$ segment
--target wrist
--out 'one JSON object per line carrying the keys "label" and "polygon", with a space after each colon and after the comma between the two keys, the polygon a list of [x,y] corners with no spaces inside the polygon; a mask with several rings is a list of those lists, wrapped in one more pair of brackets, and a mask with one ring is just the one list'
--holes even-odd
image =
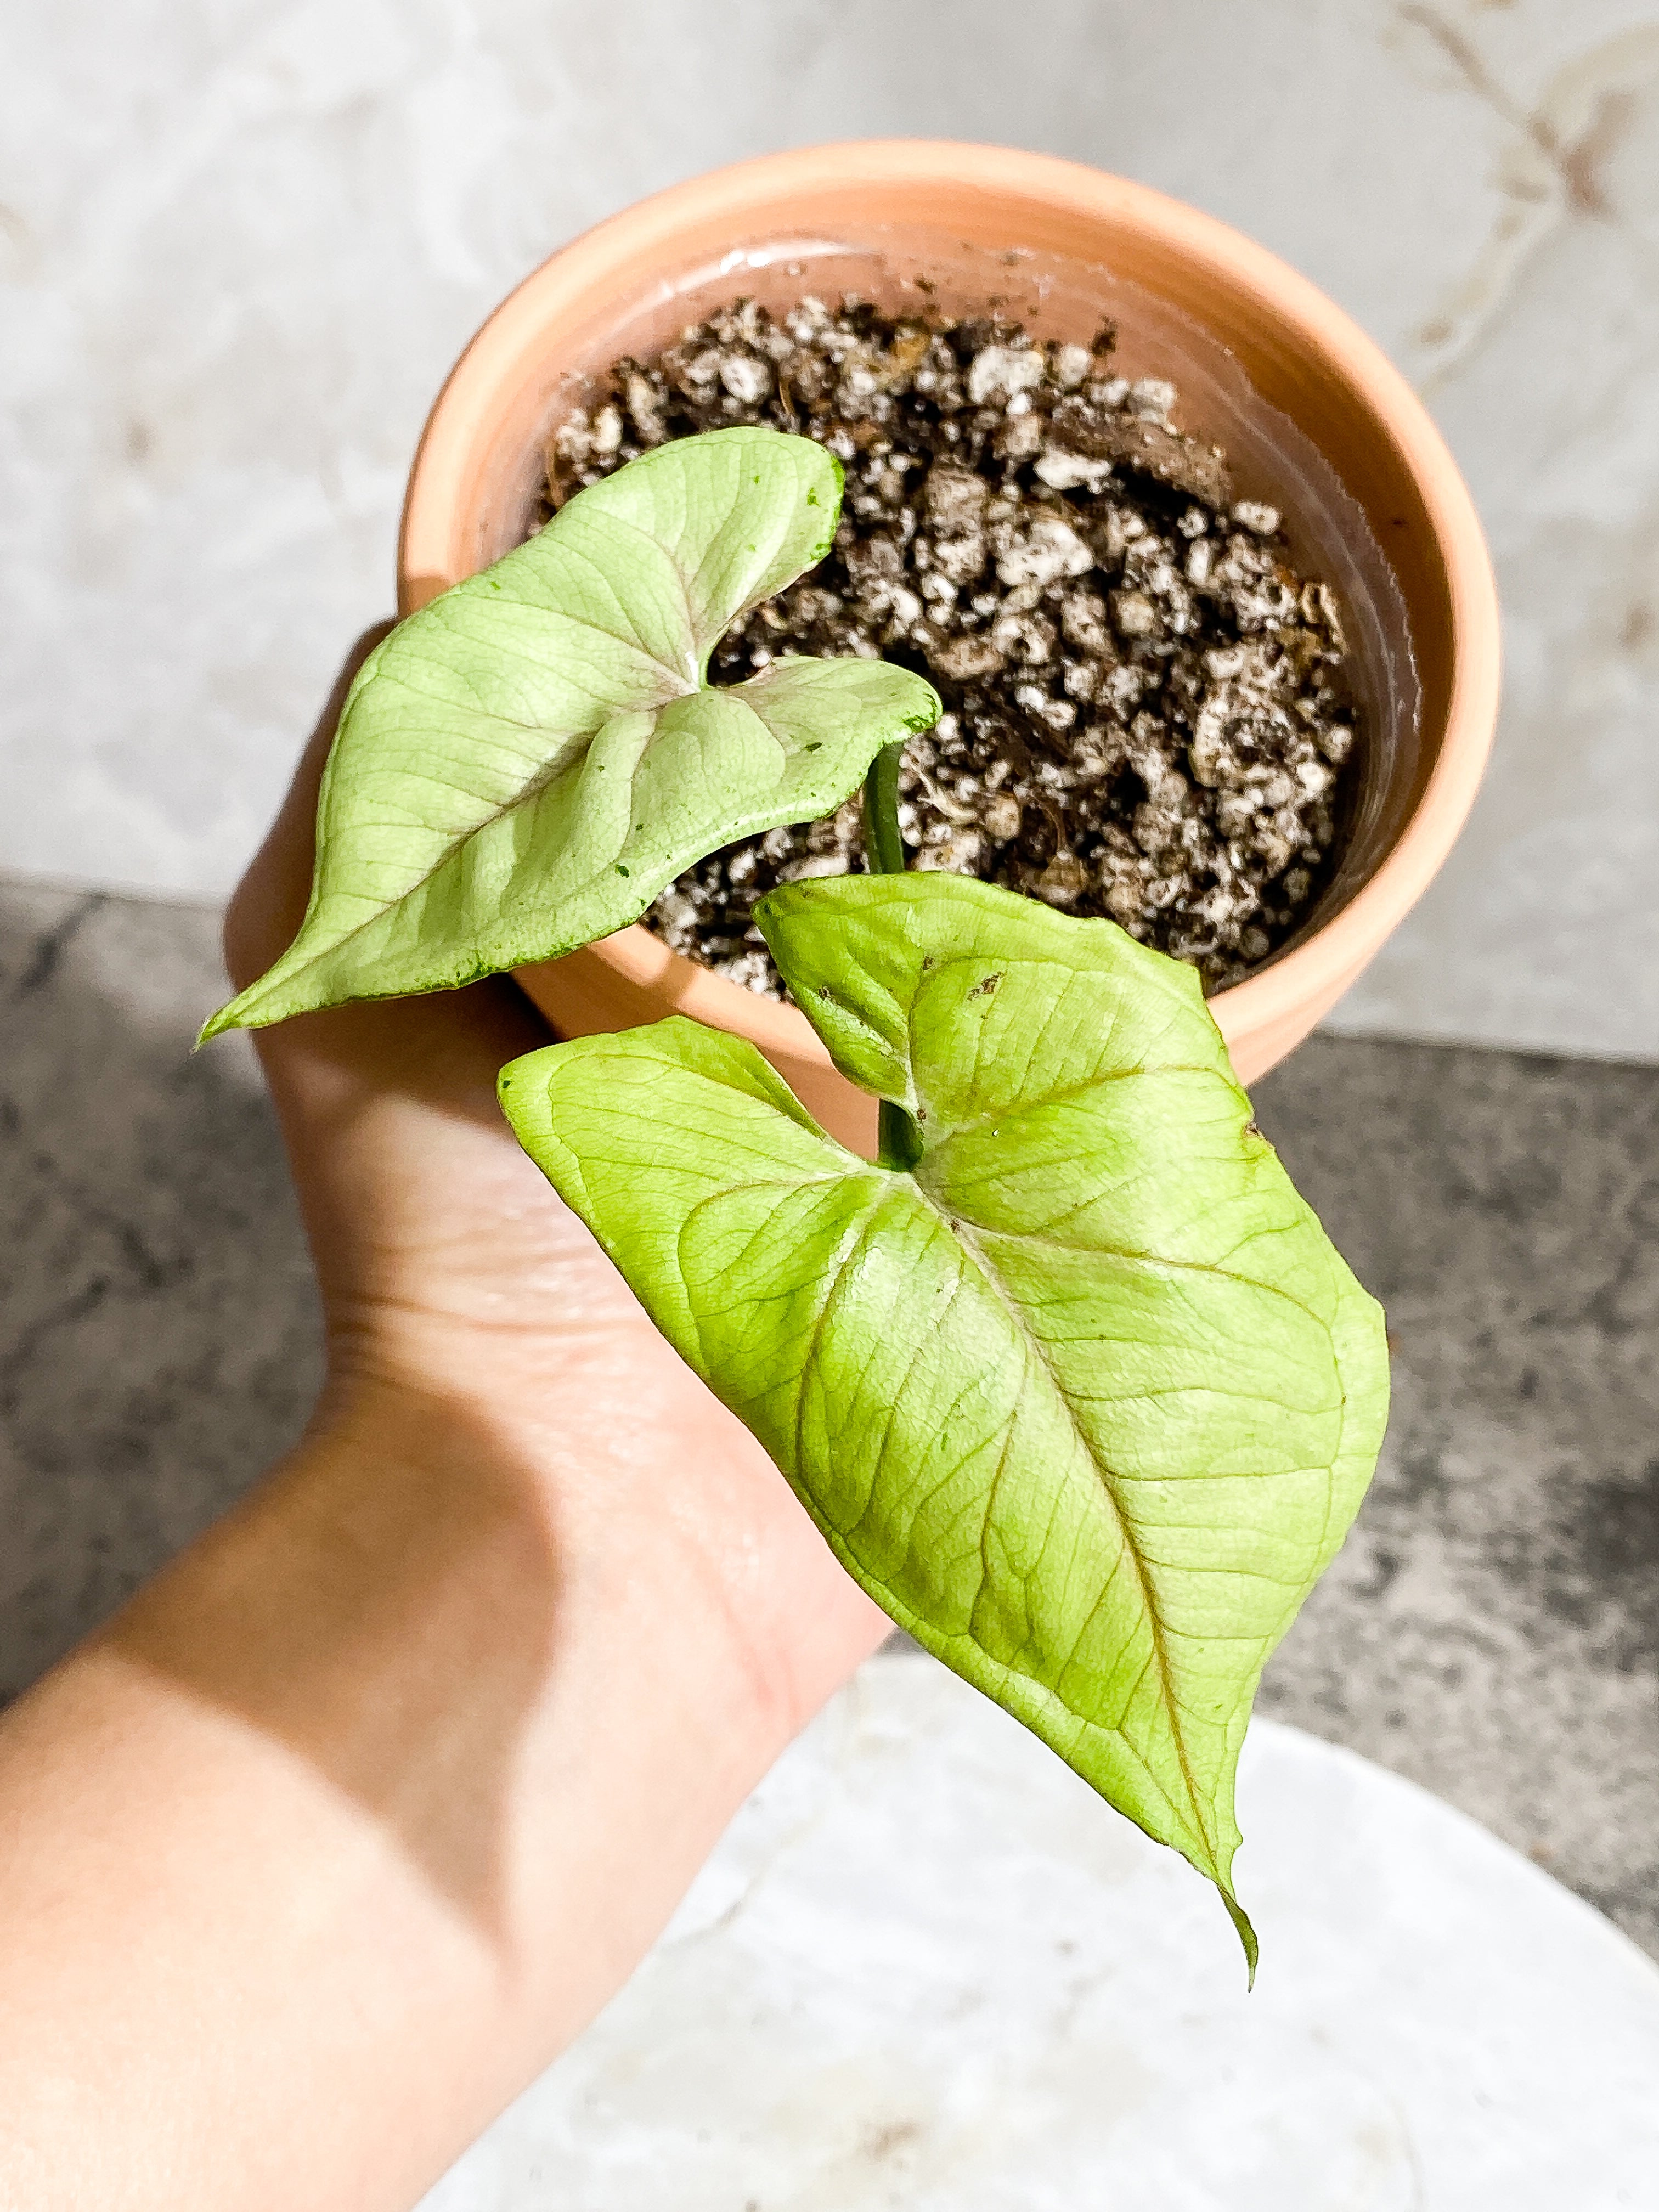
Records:
{"label": "wrist", "polygon": [[763,1449],[666,1346],[609,1267],[563,1304],[575,1317],[555,1330],[544,1307],[518,1325],[458,1325],[449,1314],[351,1319],[331,1330],[330,1380],[307,1437],[307,1449],[347,1457],[395,1451],[418,1492],[446,1498],[459,1486],[464,1510],[509,1510],[557,1559],[565,1626],[617,1648],[631,1669],[647,1645],[665,1640],[667,1681],[696,1686],[702,1723],[719,1728],[720,1745],[749,1744],[757,1778],[891,1626],[846,1576]]}
{"label": "wrist", "polygon": [[[301,1445],[236,1510],[5,1719],[0,1769],[9,1813],[0,1919],[15,1922],[0,2069],[62,2203],[103,2201],[107,2177],[82,2179],[80,2141],[102,2130],[153,2148],[119,2190],[136,2206],[197,2201],[367,2206],[408,2203],[610,1997],[652,1942],[726,1821],[788,1732],[782,1707],[754,1690],[743,1641],[623,1466],[611,1498],[580,1432],[491,1419],[476,1400],[356,1376],[336,1380]],[[372,2173],[351,2165],[362,2111],[402,2115]],[[30,2085],[50,2050],[64,2110],[38,2112]],[[167,2059],[186,2033],[199,2062],[183,2081]]]}
{"label": "wrist", "polygon": [[[580,1674],[584,1699],[644,1733],[663,1720],[711,1778],[726,1777],[732,1809],[888,1625],[844,1577],[779,1474],[744,1430],[680,1366],[647,1389],[626,1347],[599,1347],[587,1360],[532,1343],[504,1376],[499,1348],[467,1346],[448,1329],[430,1358],[413,1359],[410,1344],[363,1346],[336,1360],[302,1441],[270,1480],[269,1503],[317,1615],[327,1609],[364,1662],[372,1650],[398,1666],[411,1641],[450,1668],[456,1694],[497,1669],[529,1695],[533,1654],[543,1693],[556,1698]],[[665,1449],[665,1393],[684,1401],[677,1448]],[[848,1617],[862,1632],[850,1656],[844,1649]]]}

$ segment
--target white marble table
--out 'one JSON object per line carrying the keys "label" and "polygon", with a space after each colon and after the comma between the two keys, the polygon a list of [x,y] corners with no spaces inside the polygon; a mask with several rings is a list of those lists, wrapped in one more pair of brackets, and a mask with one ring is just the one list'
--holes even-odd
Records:
{"label": "white marble table", "polygon": [[1199,1879],[1115,1817],[1037,1743],[928,1660],[897,1654],[878,1658],[792,1751],[744,1810],[653,1956],[590,2033],[498,2123],[424,2202],[426,2212],[1650,2212],[1659,2202],[1659,1971],[1592,1910],[1467,1819],[1379,1767],[1295,1730],[1258,1721],[1241,1777],[1241,1887],[1263,1940],[1255,1995],[1222,1910]]}

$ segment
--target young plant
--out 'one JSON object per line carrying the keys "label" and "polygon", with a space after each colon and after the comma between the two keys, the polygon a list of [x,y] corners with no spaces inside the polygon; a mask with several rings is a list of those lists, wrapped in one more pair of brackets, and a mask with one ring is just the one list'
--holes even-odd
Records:
{"label": "young plant", "polygon": [[872,1164],[828,1137],[751,1045],[684,1019],[545,1048],[502,1071],[502,1106],[526,1151],[598,1237],[670,1343],[768,1449],[846,1569],[917,1640],[1032,1729],[1110,1802],[1217,1884],[1255,1966],[1255,1939],[1232,1891],[1234,1772],[1261,1668],[1343,1538],[1371,1472],[1387,1414],[1382,1323],[1257,1130],[1194,972],[1102,921],[1079,921],[972,879],[902,872],[895,736],[934,720],[939,704],[921,680],[878,663],[784,660],[734,691],[700,688],[719,626],[779,588],[828,547],[839,502],[832,463],[804,441],[745,429],[668,445],[574,499],[539,537],[410,620],[368,664],[349,700],[319,808],[317,889],[295,946],[208,1028],[264,1021],[340,998],[445,985],[571,947],[633,919],[680,868],[744,831],[828,811],[866,770],[866,876],[793,884],[763,900],[756,917],[784,979],[843,1074],[881,1101],[882,1154]]}

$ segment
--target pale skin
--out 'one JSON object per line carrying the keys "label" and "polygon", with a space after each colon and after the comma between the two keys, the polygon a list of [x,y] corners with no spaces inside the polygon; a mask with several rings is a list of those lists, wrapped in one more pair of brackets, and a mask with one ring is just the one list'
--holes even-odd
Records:
{"label": "pale skin", "polygon": [[[509,981],[447,995],[307,1016],[260,1035],[328,1316],[328,1382],[303,1440],[230,1516],[0,1718],[0,2203],[38,2212],[402,2212],[610,1998],[643,1955],[735,1809],[793,1735],[882,1638],[888,1624],[838,1567],[763,1452],[665,1346],[599,1249],[518,1149],[494,1102],[496,1070],[548,1035]],[[227,921],[227,963],[238,989],[268,965],[297,927],[309,878],[316,788],[339,690]]]}

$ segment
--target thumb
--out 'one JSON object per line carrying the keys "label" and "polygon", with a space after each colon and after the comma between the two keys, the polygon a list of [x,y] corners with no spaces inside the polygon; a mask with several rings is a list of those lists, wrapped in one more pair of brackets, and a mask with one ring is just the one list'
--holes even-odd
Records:
{"label": "thumb", "polygon": [[234,990],[239,993],[270,967],[295,938],[306,909],[313,866],[315,817],[319,783],[345,699],[363,662],[396,625],[386,620],[368,629],[353,646],[336,680],[321,715],[304,750],[276,819],[233,895],[225,916],[222,941],[226,968]]}

